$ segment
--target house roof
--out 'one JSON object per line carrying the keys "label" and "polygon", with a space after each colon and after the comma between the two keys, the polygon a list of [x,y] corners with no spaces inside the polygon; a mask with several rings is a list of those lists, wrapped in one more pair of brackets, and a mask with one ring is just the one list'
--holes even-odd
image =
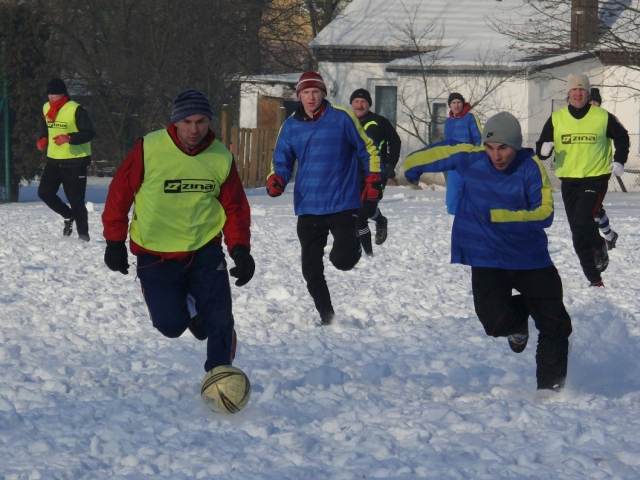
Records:
{"label": "house roof", "polygon": [[[524,29],[530,18],[536,16],[533,0],[352,0],[341,14],[318,34],[310,44],[321,60],[329,58],[338,61],[374,61],[391,62],[391,69],[408,68],[419,63],[417,55],[427,50],[441,48],[441,59],[451,66],[486,65],[486,59],[497,59],[502,68],[516,68],[516,63],[525,60],[533,62],[532,51],[526,54],[514,47],[514,39],[497,31],[496,26],[502,25],[517,29],[520,25]],[[626,5],[632,0],[600,0],[600,17],[604,28],[625,29],[636,32],[635,22],[631,25],[630,19],[625,19]],[[567,29],[571,6],[569,2],[557,10],[564,18],[545,19],[545,28],[557,32]],[[551,24],[555,20],[559,23],[558,28]]]}
{"label": "house roof", "polygon": [[302,72],[296,72],[294,73],[272,74],[250,75],[237,76],[232,80],[244,83],[265,84],[282,84],[295,85],[297,82]]}
{"label": "house roof", "polygon": [[526,0],[390,0],[352,0],[341,14],[318,34],[310,44],[313,49],[331,48],[393,50],[412,50],[411,34],[415,36],[415,42],[422,49],[437,46],[456,47],[452,54],[469,55],[487,48],[504,50],[511,43],[511,39],[495,31],[490,24],[490,20],[506,19],[526,15],[528,9]]}
{"label": "house roof", "polygon": [[390,72],[409,74],[420,72],[424,68],[428,70],[434,75],[439,73],[446,74],[453,72],[461,73],[478,71],[500,73],[516,72],[525,70],[529,72],[538,71],[594,57],[588,52],[570,52],[561,55],[547,56],[514,60],[510,59],[501,59],[497,57],[486,58],[474,57],[467,57],[460,55],[453,59],[443,58],[444,61],[434,62],[427,54],[394,60],[386,65],[386,70]]}

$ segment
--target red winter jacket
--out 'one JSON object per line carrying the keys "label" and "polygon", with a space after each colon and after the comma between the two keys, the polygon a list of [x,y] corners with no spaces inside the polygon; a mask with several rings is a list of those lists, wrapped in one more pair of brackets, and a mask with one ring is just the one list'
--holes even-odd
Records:
{"label": "red winter jacket", "polygon": [[[109,241],[125,241],[127,237],[129,221],[128,214],[137,192],[144,180],[144,163],[143,140],[141,137],[134,145],[116,172],[111,182],[102,216],[104,238]],[[225,211],[227,218],[222,231],[228,251],[232,252],[236,246],[242,245],[250,249],[250,208],[234,160],[227,179],[221,186],[218,199]],[[175,124],[170,124],[167,128],[168,133],[178,148],[188,155],[196,155],[206,149],[216,137],[211,130],[201,144],[194,151],[189,151],[178,139]],[[147,250],[130,240],[130,249],[133,254],[151,253],[166,259],[180,260],[188,257],[191,252],[155,252]],[[216,237],[211,239],[216,242]]]}

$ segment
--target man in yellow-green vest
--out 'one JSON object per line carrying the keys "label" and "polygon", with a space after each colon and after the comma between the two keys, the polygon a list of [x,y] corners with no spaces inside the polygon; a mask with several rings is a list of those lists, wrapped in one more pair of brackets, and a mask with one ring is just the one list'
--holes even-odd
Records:
{"label": "man in yellow-green vest", "polygon": [[[611,174],[618,176],[623,174],[629,151],[629,135],[615,116],[603,109],[589,103],[590,82],[585,74],[570,74],[567,80],[568,106],[555,111],[547,121],[536,145],[539,158],[548,158],[555,147],[554,167],[556,175],[561,181],[562,196],[572,236],[574,248],[579,258],[583,271],[591,286],[604,287],[601,274],[607,268],[609,261],[608,249],[615,247],[615,238],[600,237],[596,218],[601,210]],[[612,156],[611,141],[615,150]]]}
{"label": "man in yellow-green vest", "polygon": [[[48,82],[47,89],[48,100],[43,106],[42,112],[44,120],[39,138],[35,146],[42,152],[46,152],[46,164],[40,180],[38,195],[50,208],[64,218],[63,235],[68,236],[72,235],[74,221],[80,240],[90,241],[88,226],[88,215],[85,203],[85,197],[87,177],[87,169],[91,159],[91,142],[96,134],[86,109],[70,98],[64,81],[58,78],[53,78]],[[57,194],[61,184],[69,204],[65,203]]]}
{"label": "man in yellow-green vest", "polygon": [[[187,328],[199,340],[207,340],[206,371],[230,364],[235,356],[235,337],[229,275],[237,278],[235,285],[242,286],[252,278],[255,266],[250,250],[250,208],[232,155],[211,130],[212,111],[207,97],[197,90],[186,90],[175,98],[169,125],[165,129],[154,131],[137,140],[117,171],[110,185],[102,217],[106,246],[104,260],[109,269],[127,275],[129,266],[125,242],[129,232],[131,252],[137,257],[137,274],[153,325],[165,336],[173,338],[181,336]],[[236,266],[228,271],[222,245],[223,239]],[[128,215],[132,203],[134,207],[130,224]]]}

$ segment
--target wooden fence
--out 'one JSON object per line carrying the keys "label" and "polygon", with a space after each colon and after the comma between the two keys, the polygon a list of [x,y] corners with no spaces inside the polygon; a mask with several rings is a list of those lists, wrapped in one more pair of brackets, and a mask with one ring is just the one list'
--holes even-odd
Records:
{"label": "wooden fence", "polygon": [[[240,128],[236,126],[231,126],[228,112],[224,105],[221,117],[221,133],[222,141],[234,155],[240,176],[244,187],[249,188],[263,187],[271,167],[272,155],[280,128]],[[285,111],[283,107],[280,114],[279,125],[284,119]]]}

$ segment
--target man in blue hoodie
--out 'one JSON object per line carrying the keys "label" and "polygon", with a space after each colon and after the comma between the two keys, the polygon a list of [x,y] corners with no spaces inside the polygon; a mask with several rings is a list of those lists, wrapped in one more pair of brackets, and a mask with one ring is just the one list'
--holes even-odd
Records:
{"label": "man in blue hoodie", "polygon": [[[356,230],[357,212],[363,201],[378,201],[382,196],[382,179],[380,169],[380,161],[377,150],[350,109],[334,106],[325,99],[327,92],[326,85],[318,72],[304,72],[297,83],[296,93],[301,104],[297,111],[285,121],[280,131],[273,154],[272,170],[267,179],[267,193],[273,197],[281,195],[291,179],[297,162],[294,193],[294,211],[298,217],[297,232],[301,247],[302,273],[323,325],[333,321],[334,311],[324,273],[323,256],[329,233],[333,236],[333,246],[328,258],[338,270],[351,270],[361,257],[361,249]],[[361,178],[365,179],[361,190]]]}
{"label": "man in blue hoodie", "polygon": [[[480,124],[477,118],[471,111],[471,105],[465,101],[464,97],[459,92],[452,92],[448,98],[448,105],[450,109],[449,116],[446,121],[444,127],[444,138],[445,140],[476,145],[480,145],[481,141]],[[462,191],[462,180],[459,175],[455,170],[446,172],[446,206],[449,214],[455,215],[457,204],[460,198]]]}
{"label": "man in blue hoodie", "polygon": [[[473,295],[475,310],[487,334],[496,337],[506,336],[512,350],[519,353],[525,349],[528,339],[528,316],[532,317],[539,332],[536,356],[537,389],[559,390],[563,387],[567,372],[568,338],[572,330],[570,318],[564,306],[561,280],[549,254],[545,230],[553,222],[553,202],[551,186],[543,166],[530,149],[523,149],[521,128],[517,119],[507,112],[501,112],[487,120],[482,137],[483,146],[442,142],[413,153],[405,161],[405,175],[410,182],[416,183],[422,173],[454,170],[462,177],[465,186],[456,211],[452,233],[451,261],[471,266]],[[512,295],[512,288],[519,293]]]}

